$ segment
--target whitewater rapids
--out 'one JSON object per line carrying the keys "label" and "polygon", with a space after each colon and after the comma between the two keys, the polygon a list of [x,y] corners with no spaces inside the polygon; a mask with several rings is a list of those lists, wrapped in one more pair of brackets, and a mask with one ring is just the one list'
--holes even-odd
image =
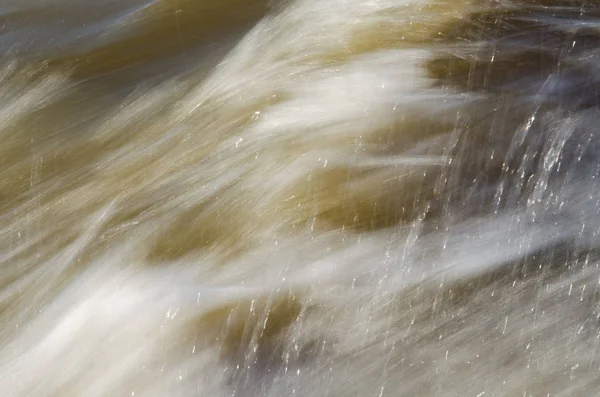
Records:
{"label": "whitewater rapids", "polygon": [[0,7],[0,47],[4,54],[0,71],[0,396],[13,397],[235,397],[594,396],[600,391],[600,62],[600,1],[554,0],[474,1],[444,0],[99,0],[5,0]]}

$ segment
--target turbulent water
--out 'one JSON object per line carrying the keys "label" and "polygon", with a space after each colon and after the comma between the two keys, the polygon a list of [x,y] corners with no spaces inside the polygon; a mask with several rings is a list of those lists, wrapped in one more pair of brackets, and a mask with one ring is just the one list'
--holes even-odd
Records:
{"label": "turbulent water", "polygon": [[600,0],[290,0],[3,0],[0,5],[0,380],[0,395],[9,397],[142,396],[170,397],[399,396],[516,397],[595,396],[600,389]]}

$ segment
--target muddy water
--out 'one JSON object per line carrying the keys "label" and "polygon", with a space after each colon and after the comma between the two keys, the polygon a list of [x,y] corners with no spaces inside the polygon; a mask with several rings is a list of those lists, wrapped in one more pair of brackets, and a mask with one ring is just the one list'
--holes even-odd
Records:
{"label": "muddy water", "polygon": [[596,1],[320,0],[273,1],[261,0],[102,0],[5,0],[0,7],[0,178],[0,395],[16,396],[591,396],[600,388],[598,279],[600,135],[598,47],[600,6]]}

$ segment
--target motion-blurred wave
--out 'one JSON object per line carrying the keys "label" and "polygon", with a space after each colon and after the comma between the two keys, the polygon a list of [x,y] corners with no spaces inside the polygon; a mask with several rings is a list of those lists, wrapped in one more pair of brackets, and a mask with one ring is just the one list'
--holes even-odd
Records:
{"label": "motion-blurred wave", "polygon": [[0,71],[0,391],[7,396],[587,396],[600,388],[599,328],[600,136],[599,2],[593,1],[525,0],[518,1],[330,0],[263,1],[209,0],[109,1],[59,0],[44,2],[6,1],[0,9],[0,46],[5,54]]}

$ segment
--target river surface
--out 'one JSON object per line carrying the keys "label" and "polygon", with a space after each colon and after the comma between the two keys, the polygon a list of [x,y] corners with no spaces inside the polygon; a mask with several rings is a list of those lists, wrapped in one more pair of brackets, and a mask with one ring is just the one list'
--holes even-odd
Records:
{"label": "river surface", "polygon": [[0,0],[0,395],[8,397],[370,397],[526,397],[595,396],[600,391],[600,0]]}

